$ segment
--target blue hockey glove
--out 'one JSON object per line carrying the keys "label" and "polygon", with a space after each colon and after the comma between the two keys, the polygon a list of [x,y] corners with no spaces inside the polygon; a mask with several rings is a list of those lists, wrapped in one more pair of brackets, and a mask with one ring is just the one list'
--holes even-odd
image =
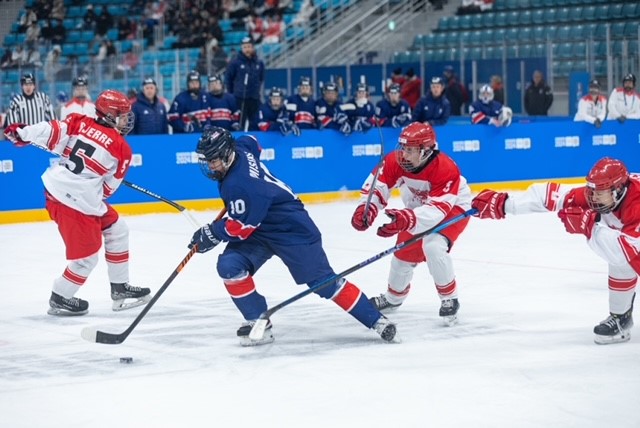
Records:
{"label": "blue hockey glove", "polygon": [[301,131],[299,127],[294,123],[291,126],[291,130],[293,134],[297,137],[298,137],[301,135]]}
{"label": "blue hockey glove", "polygon": [[186,122],[184,126],[184,133],[193,133],[194,131],[194,126],[192,122]]}
{"label": "blue hockey glove", "polygon": [[292,131],[292,123],[289,119],[283,118],[279,118],[278,117],[277,122],[279,125],[280,132],[281,132],[283,136],[285,136],[289,135]]}
{"label": "blue hockey glove", "polygon": [[348,121],[348,115],[345,113],[340,112],[336,112],[334,116],[333,121],[341,125]]}
{"label": "blue hockey glove", "polygon": [[354,125],[353,130],[359,132],[366,132],[372,127],[372,123],[367,120],[368,119],[362,118],[358,118],[360,119],[357,119]]}
{"label": "blue hockey glove", "polygon": [[341,126],[340,128],[340,132],[344,134],[346,136],[350,135],[350,134],[352,131],[351,125],[350,125],[349,121],[344,121]]}
{"label": "blue hockey glove", "polygon": [[222,242],[221,240],[217,238],[212,229],[213,224],[209,224],[202,227],[195,232],[192,237],[191,241],[188,246],[189,249],[193,248],[194,245],[197,245],[197,253],[205,253],[209,251]]}
{"label": "blue hockey glove", "polygon": [[411,116],[407,113],[402,113],[392,118],[392,127],[395,128],[403,127],[411,118]]}

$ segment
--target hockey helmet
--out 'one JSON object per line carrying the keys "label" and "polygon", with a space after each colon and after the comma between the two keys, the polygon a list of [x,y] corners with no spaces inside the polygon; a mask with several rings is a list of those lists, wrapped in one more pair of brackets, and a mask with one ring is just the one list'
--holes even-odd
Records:
{"label": "hockey helmet", "polygon": [[33,73],[27,72],[22,75],[20,81],[21,85],[30,84],[36,85],[36,79]]}
{"label": "hockey helmet", "polygon": [[133,129],[134,121],[134,114],[131,110],[131,104],[128,99],[123,93],[113,90],[105,90],[98,97],[95,104],[96,114],[99,121],[108,126],[117,129],[122,135],[126,135]]}
{"label": "hockey helmet", "polygon": [[485,84],[485,85],[481,86],[480,90],[479,91],[479,97],[482,102],[482,103],[487,104],[491,103],[492,100],[493,102],[494,96],[494,92],[491,86]]}
{"label": "hockey helmet", "polygon": [[413,173],[418,171],[423,167],[434,152],[437,147],[435,131],[431,125],[419,122],[414,122],[403,129],[398,139],[398,144],[396,148],[396,158],[399,164],[405,171]]}
{"label": "hockey helmet", "polygon": [[620,204],[626,193],[629,180],[629,172],[625,165],[620,161],[616,159],[605,157],[596,162],[586,177],[587,184],[586,189],[586,196],[589,207],[600,213],[608,213],[615,209]]}
{"label": "hockey helmet", "polygon": [[196,150],[200,167],[203,174],[212,180],[219,181],[223,179],[232,163],[235,158],[235,139],[229,131],[220,127],[206,126],[198,142]]}

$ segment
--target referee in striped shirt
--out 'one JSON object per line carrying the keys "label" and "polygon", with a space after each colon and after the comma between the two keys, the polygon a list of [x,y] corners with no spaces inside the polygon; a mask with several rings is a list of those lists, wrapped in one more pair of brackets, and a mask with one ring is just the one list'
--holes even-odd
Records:
{"label": "referee in striped shirt", "polygon": [[24,73],[21,78],[22,94],[16,96],[12,99],[7,112],[5,127],[15,123],[31,125],[44,121],[49,121],[57,119],[50,98],[43,92],[36,91],[35,86],[36,82],[35,77],[32,73]]}

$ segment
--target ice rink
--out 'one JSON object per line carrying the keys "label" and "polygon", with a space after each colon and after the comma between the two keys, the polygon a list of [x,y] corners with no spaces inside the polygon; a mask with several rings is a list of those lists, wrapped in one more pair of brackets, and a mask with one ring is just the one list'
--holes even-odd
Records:
{"label": "ice rink", "polygon": [[[459,325],[445,328],[438,316],[439,301],[425,264],[417,268],[409,298],[401,308],[388,316],[397,323],[401,344],[388,344],[330,303],[312,294],[273,315],[275,343],[261,347],[241,348],[234,335],[242,320],[216,274],[215,263],[222,246],[206,254],[196,254],[125,342],[119,345],[88,343],[79,336],[85,325],[114,333],[123,332],[141,309],[113,313],[104,257],[77,296],[90,301],[89,315],[67,318],[46,315],[52,281],[66,266],[62,242],[52,222],[0,226],[1,267],[0,342],[0,426],[9,428],[84,427],[395,427],[640,428],[640,331],[627,343],[599,347],[593,341],[592,327],[608,315],[607,266],[588,249],[583,236],[568,235],[554,214],[539,214],[494,221],[473,219],[453,250],[461,305]],[[193,227],[181,214],[127,216],[131,240],[131,284],[157,290],[186,254]],[[373,230],[358,233],[349,226],[355,201],[307,206],[323,234],[326,250],[336,271],[342,271],[394,245],[393,239],[378,238]],[[272,306],[301,291],[278,260],[270,260],[256,276],[256,285]],[[385,290],[389,256],[349,276],[369,297]],[[196,218],[204,223],[214,219],[216,212],[195,212]],[[133,357],[133,364],[120,364],[119,357]]]}

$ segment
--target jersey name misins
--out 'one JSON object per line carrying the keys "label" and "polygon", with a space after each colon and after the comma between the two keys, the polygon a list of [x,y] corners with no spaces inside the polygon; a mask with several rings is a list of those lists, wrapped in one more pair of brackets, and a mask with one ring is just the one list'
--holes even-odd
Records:
{"label": "jersey name misins", "polygon": [[101,131],[95,128],[84,123],[80,123],[79,135],[80,134],[84,135],[93,141],[97,143],[102,145],[107,148],[113,143],[113,140],[107,135]]}
{"label": "jersey name misins", "polygon": [[255,158],[252,153],[246,152],[245,154],[248,162],[249,168],[249,173],[252,178],[260,178],[260,173],[257,161],[256,162]]}

